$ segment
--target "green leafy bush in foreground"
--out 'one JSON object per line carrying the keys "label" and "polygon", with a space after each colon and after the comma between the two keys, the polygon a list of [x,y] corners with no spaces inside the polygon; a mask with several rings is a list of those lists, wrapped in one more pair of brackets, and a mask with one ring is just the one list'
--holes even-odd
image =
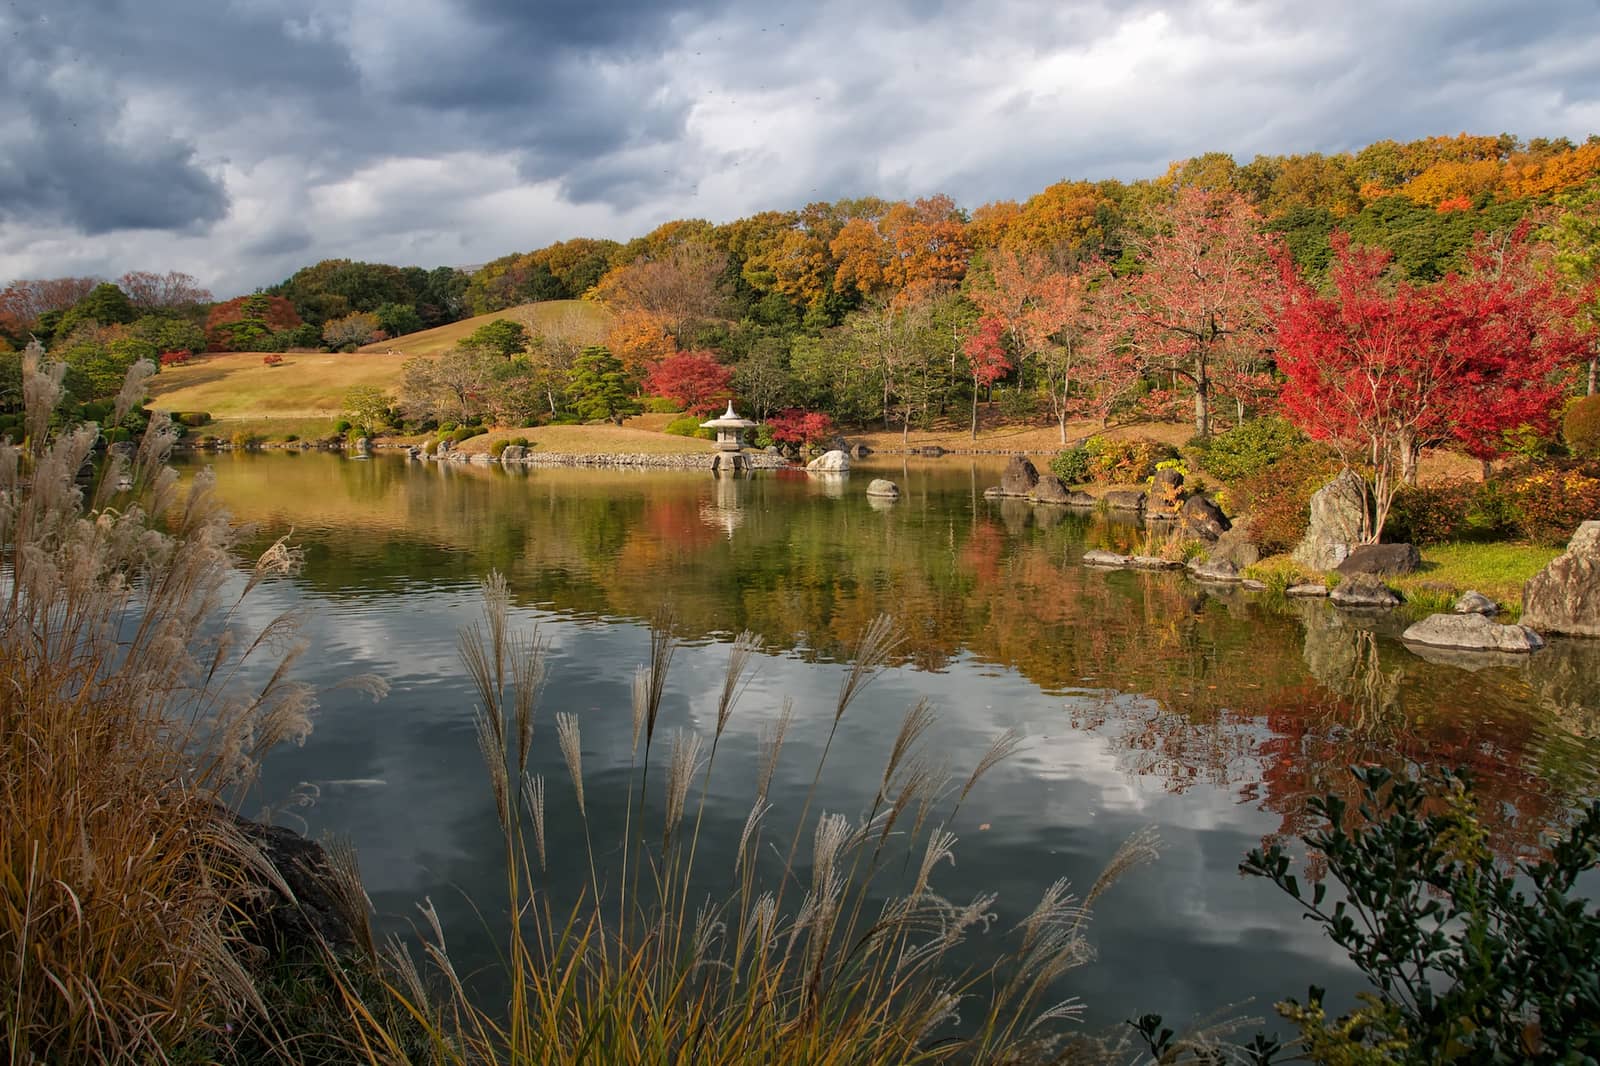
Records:
{"label": "green leafy bush in foreground", "polygon": [[[1467,777],[1444,772],[1413,782],[1375,767],[1353,770],[1359,790],[1356,809],[1334,794],[1310,801],[1309,810],[1326,824],[1303,842],[1325,858],[1328,874],[1344,891],[1334,894],[1325,881],[1301,886],[1288,851],[1279,845],[1252,851],[1240,866],[1245,875],[1268,878],[1298,904],[1348,956],[1373,987],[1356,1010],[1330,1020],[1321,989],[1312,986],[1304,1002],[1286,999],[1277,1010],[1300,1031],[1295,1051],[1302,1060],[1332,1064],[1593,1063],[1600,1057],[1600,908],[1577,881],[1600,864],[1600,800],[1592,801],[1541,861],[1504,866],[1493,859]],[[1160,1016],[1146,1015],[1131,1024],[1161,1062],[1210,1061],[1161,1027]],[[1276,1041],[1258,1036],[1245,1058],[1258,1063],[1282,1062]]]}

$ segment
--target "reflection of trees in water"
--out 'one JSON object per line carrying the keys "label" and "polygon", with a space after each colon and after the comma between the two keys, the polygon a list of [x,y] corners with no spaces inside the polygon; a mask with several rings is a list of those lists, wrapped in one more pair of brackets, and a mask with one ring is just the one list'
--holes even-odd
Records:
{"label": "reflection of trees in water", "polygon": [[[518,600],[580,617],[646,618],[668,597],[690,639],[751,629],[775,647],[835,659],[875,615],[889,611],[907,633],[903,662],[937,671],[962,654],[1016,671],[1046,691],[1066,693],[1074,725],[1099,731],[1124,753],[1128,769],[1181,792],[1199,782],[1228,790],[1280,816],[1282,835],[1299,832],[1306,797],[1344,788],[1353,763],[1466,765],[1475,771],[1502,840],[1530,844],[1535,825],[1596,785],[1600,649],[1563,641],[1534,658],[1472,670],[1426,662],[1393,641],[1394,620],[1357,620],[1322,602],[1274,602],[1236,590],[1205,590],[1174,573],[1090,571],[1076,561],[1087,546],[1130,547],[1142,531],[1119,517],[980,498],[981,479],[900,473],[902,499],[884,512],[869,508],[854,477],[843,499],[818,495],[809,479],[762,475],[726,484],[703,475],[624,475],[586,471],[413,467],[394,462],[348,463],[308,455],[291,461],[218,464],[225,500],[272,533],[292,525],[315,529],[306,581],[331,593],[442,576],[460,580],[500,567]],[[708,522],[735,513],[738,523]]]}

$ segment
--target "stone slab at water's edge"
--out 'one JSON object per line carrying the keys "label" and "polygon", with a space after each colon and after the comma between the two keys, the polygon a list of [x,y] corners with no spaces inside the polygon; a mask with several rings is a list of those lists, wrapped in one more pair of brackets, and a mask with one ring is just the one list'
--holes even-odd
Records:
{"label": "stone slab at water's edge", "polygon": [[1417,622],[1403,632],[1401,638],[1403,642],[1449,648],[1520,653],[1529,653],[1543,648],[1545,643],[1536,631],[1525,625],[1499,624],[1479,613],[1437,613]]}

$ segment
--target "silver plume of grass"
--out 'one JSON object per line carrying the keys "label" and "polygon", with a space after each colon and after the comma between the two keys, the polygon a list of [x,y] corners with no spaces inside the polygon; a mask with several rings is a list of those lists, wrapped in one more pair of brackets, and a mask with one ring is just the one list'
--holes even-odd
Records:
{"label": "silver plume of grass", "polygon": [[1015,727],[1011,727],[995,738],[978,762],[961,790],[957,803],[963,802],[980,780],[994,767],[1017,751],[1023,739],[1023,734]]}
{"label": "silver plume of grass", "polygon": [[881,779],[877,798],[880,803],[887,797],[890,783],[904,758],[935,720],[936,716],[930,701],[923,697],[903,717]]}
{"label": "silver plume of grass", "polygon": [[764,802],[769,794],[771,784],[786,735],[793,718],[793,700],[786,696],[783,700],[781,710],[777,719],[769,725],[763,725],[760,732],[759,748],[761,752],[757,785],[757,802]]}
{"label": "silver plume of grass", "polygon": [[480,707],[475,714],[474,721],[479,750],[488,774],[495,803],[496,814],[503,832],[510,832],[509,786],[503,735],[497,730],[498,716]]}
{"label": "silver plume of grass", "polygon": [[890,657],[904,640],[890,615],[884,614],[875,617],[862,632],[852,657],[851,665],[842,682],[834,716],[835,724],[840,720],[851,703],[870,682],[881,673]]}
{"label": "silver plume of grass", "polygon": [[762,650],[764,640],[749,630],[744,630],[735,639],[730,648],[728,665],[719,699],[715,735],[720,738],[731,715],[732,709],[753,675],[747,677],[746,672],[753,657]]}
{"label": "silver plume of grass", "polygon": [[703,742],[699,734],[691,730],[679,729],[674,732],[670,761],[666,784],[667,799],[666,810],[665,837],[669,839],[683,817],[690,783],[698,767]]}
{"label": "silver plume of grass", "polygon": [[542,775],[524,775],[522,789],[524,802],[532,820],[536,852],[541,871],[547,869],[545,825],[545,783]]}
{"label": "silver plume of grass", "polygon": [[559,746],[564,758],[574,789],[580,816],[586,818],[586,808],[581,759],[581,741],[578,719],[573,713],[561,712],[556,715],[556,727]]}
{"label": "silver plume of grass", "polygon": [[1096,900],[1110,887],[1125,874],[1139,866],[1156,861],[1160,853],[1160,833],[1154,826],[1146,826],[1128,837],[1105,867],[1085,898],[1085,908],[1091,908]]}

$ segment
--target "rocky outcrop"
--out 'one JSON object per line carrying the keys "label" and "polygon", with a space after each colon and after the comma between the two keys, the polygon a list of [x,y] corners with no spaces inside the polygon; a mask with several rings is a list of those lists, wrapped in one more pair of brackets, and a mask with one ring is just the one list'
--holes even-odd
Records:
{"label": "rocky outcrop", "polygon": [[807,471],[840,473],[847,472],[850,468],[851,462],[847,452],[841,449],[833,449],[826,452],[809,462],[806,467]]}
{"label": "rocky outcrop", "polygon": [[1195,495],[1184,502],[1179,513],[1181,533],[1188,537],[1214,542],[1230,529],[1231,523],[1215,503],[1203,496]]}
{"label": "rocky outcrop", "polygon": [[236,829],[264,856],[283,883],[279,884],[255,872],[252,897],[240,902],[249,941],[275,958],[291,957],[301,952],[316,954],[324,943],[338,951],[355,947],[364,937],[364,901],[348,898],[323,846],[283,827],[263,825],[223,811],[219,816],[231,819]]}
{"label": "rocky outcrop", "polygon": [[1040,475],[1033,463],[1024,456],[1011,457],[1003,473],[1000,488],[1003,494],[1011,496],[1026,496],[1033,492],[1040,479]]}
{"label": "rocky outcrop", "polygon": [[1292,554],[1293,560],[1302,567],[1317,571],[1332,570],[1344,561],[1361,538],[1367,506],[1363,480],[1351,470],[1346,469],[1312,496],[1310,503],[1310,523],[1304,537]]}
{"label": "rocky outcrop", "polygon": [[1143,511],[1146,500],[1146,493],[1136,490],[1115,490],[1107,493],[1100,497],[1100,502],[1110,509],[1125,511]]}
{"label": "rocky outcrop", "polygon": [[1238,583],[1243,579],[1239,568],[1230,561],[1209,559],[1203,562],[1192,562],[1188,568],[1191,577],[1200,581],[1213,583],[1232,584]]}
{"label": "rocky outcrop", "polygon": [[527,446],[514,444],[505,446],[500,457],[502,463],[520,462],[524,460],[528,451]]}
{"label": "rocky outcrop", "polygon": [[1544,642],[1537,632],[1525,625],[1501,625],[1478,613],[1438,613],[1430,616],[1406,629],[1401,636],[1403,642],[1438,647],[1486,651],[1527,653],[1544,647]]}
{"label": "rocky outcrop", "polygon": [[1588,521],[1581,524],[1570,540],[1567,550],[1526,582],[1523,593],[1523,623],[1541,632],[1590,637],[1600,636],[1600,521]]}
{"label": "rocky outcrop", "polygon": [[1127,565],[1135,569],[1152,570],[1167,570],[1182,569],[1185,564],[1180,560],[1173,560],[1155,556],[1136,555],[1129,558]]}
{"label": "rocky outcrop", "polygon": [[1058,476],[1051,474],[1046,474],[1039,477],[1029,497],[1039,503],[1065,504],[1070,503],[1072,492]]}
{"label": "rocky outcrop", "polygon": [[1402,543],[1386,543],[1382,544],[1366,544],[1354,547],[1343,561],[1335,567],[1336,572],[1345,575],[1360,573],[1383,575],[1397,575],[1415,572],[1421,565],[1420,553],[1414,545]]}
{"label": "rocky outcrop", "polygon": [[869,484],[866,490],[868,496],[886,499],[897,499],[900,495],[900,489],[895,482],[885,479],[873,479]]}
{"label": "rocky outcrop", "polygon": [[1242,570],[1260,561],[1260,548],[1250,539],[1249,518],[1247,514],[1236,521],[1218,537],[1207,553],[1208,559],[1214,562],[1226,562]]}
{"label": "rocky outcrop", "polygon": [[1152,478],[1146,505],[1148,514],[1152,517],[1177,517],[1184,505],[1183,491],[1184,477],[1182,473],[1173,468],[1157,469]]}
{"label": "rocky outcrop", "polygon": [[1469,590],[1461,595],[1454,605],[1453,610],[1458,614],[1474,614],[1492,617],[1498,614],[1500,610],[1500,605],[1492,599],[1474,590]]}
{"label": "rocky outcrop", "polygon": [[1315,583],[1301,583],[1287,587],[1284,593],[1287,597],[1308,599],[1313,598],[1325,598],[1329,596],[1330,592],[1326,585]]}
{"label": "rocky outcrop", "polygon": [[1404,601],[1400,594],[1385,584],[1380,577],[1370,574],[1355,574],[1346,577],[1331,593],[1330,598],[1335,605],[1347,608],[1387,609],[1399,606]]}
{"label": "rocky outcrop", "polygon": [[1130,556],[1099,549],[1095,549],[1084,553],[1082,560],[1085,565],[1101,567],[1124,567],[1130,564],[1131,560]]}

